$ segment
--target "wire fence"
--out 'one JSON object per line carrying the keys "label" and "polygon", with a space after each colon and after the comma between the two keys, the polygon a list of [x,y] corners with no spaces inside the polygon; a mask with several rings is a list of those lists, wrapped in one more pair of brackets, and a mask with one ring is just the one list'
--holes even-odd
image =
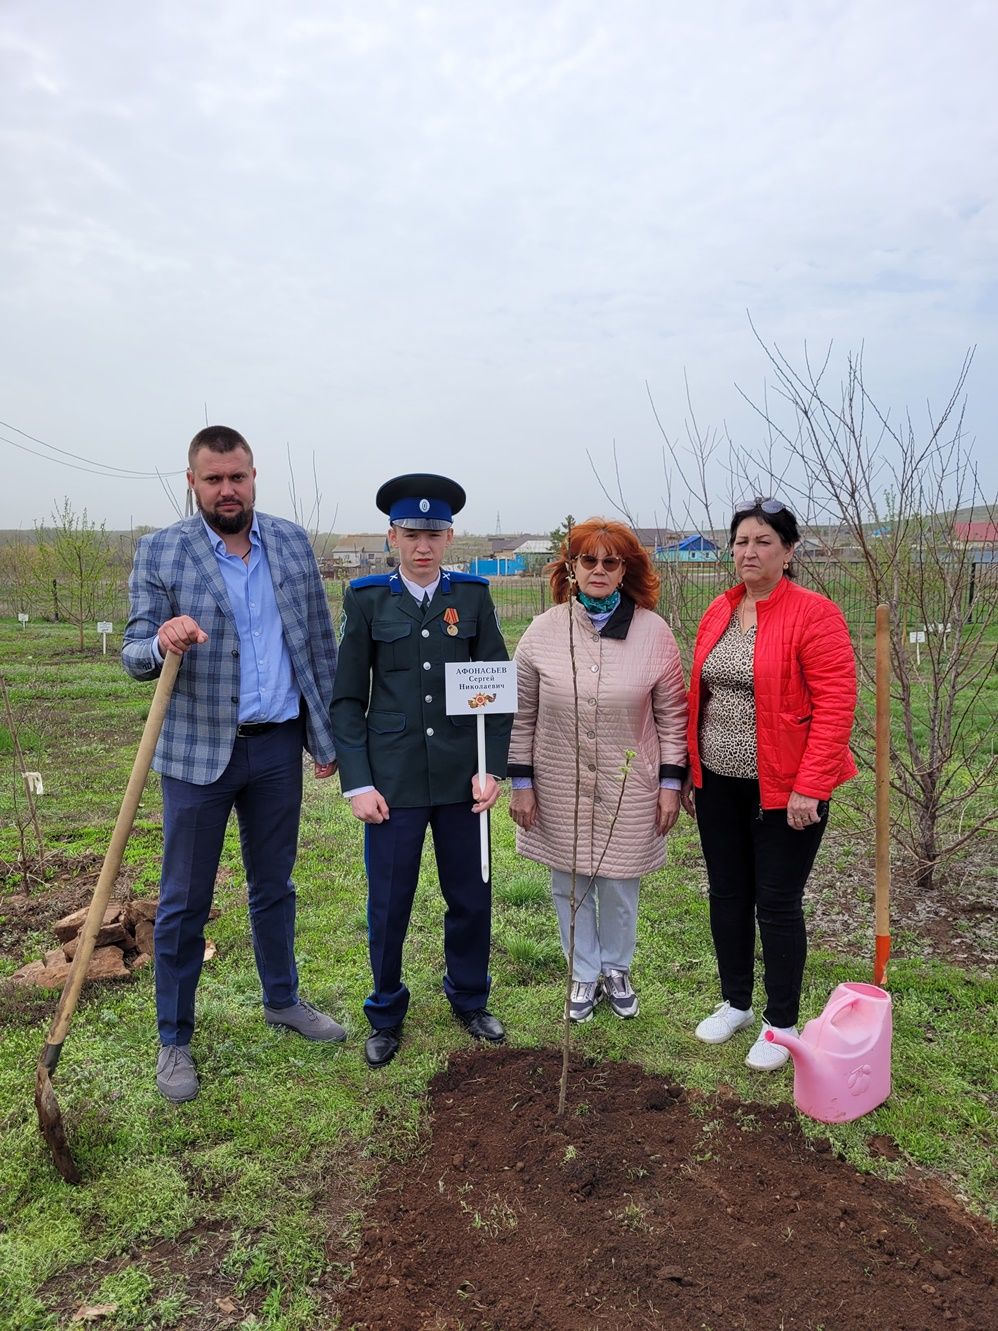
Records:
{"label": "wire fence", "polygon": [[[736,582],[731,560],[713,560],[655,564],[661,579],[658,609],[673,630],[686,658],[700,620],[709,602]],[[866,570],[863,564],[813,558],[797,562],[799,582],[829,597],[841,608],[857,643],[873,633],[876,607]],[[552,605],[550,585],[544,577],[493,577],[490,587],[508,645],[512,649],[531,620]],[[116,580],[94,595],[93,612],[85,618],[113,623],[113,635],[120,635],[128,619],[128,596],[125,582]],[[998,562],[973,563],[969,579],[965,579],[964,619],[971,619],[976,601],[993,606],[998,592]],[[69,594],[56,585],[31,600],[30,619],[68,620]],[[15,618],[25,603],[22,592],[0,585],[0,616]],[[335,624],[339,623],[347,580],[326,578],[327,593]]]}

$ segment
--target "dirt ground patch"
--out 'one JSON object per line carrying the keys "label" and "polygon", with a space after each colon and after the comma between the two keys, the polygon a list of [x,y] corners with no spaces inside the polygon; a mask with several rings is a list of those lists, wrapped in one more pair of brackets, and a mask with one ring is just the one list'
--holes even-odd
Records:
{"label": "dirt ground patch", "polygon": [[[891,888],[891,926],[894,956],[941,960],[978,974],[991,974],[998,970],[998,912],[994,911],[996,890],[995,861],[998,845],[993,837],[981,836],[967,847],[961,858],[940,871],[932,894],[921,891],[913,885],[914,875],[903,866],[893,868]],[[806,891],[810,944],[844,955],[872,955],[874,864],[872,828],[867,841],[860,841],[854,831],[831,828]]]}
{"label": "dirt ground patch", "polygon": [[[68,1322],[82,1309],[99,1300],[98,1289],[101,1281],[138,1265],[153,1280],[158,1298],[167,1297],[179,1288],[188,1307],[182,1324],[186,1331],[200,1331],[228,1326],[258,1312],[263,1298],[261,1291],[240,1291],[236,1279],[222,1272],[232,1241],[231,1228],[221,1223],[192,1228],[176,1241],[164,1240],[149,1247],[90,1267],[76,1267],[61,1273],[42,1288],[40,1295],[56,1315]],[[190,1312],[190,1305],[196,1305],[198,1312]]]}
{"label": "dirt ground patch", "polygon": [[[241,1331],[268,1324],[265,1310],[266,1290],[254,1265],[254,1257],[269,1240],[266,1234],[236,1229],[221,1220],[197,1225],[175,1238],[137,1247],[114,1258],[60,1272],[43,1286],[38,1294],[64,1326],[72,1324],[82,1308],[101,1302],[100,1283],[136,1267],[152,1281],[152,1301],[160,1305],[173,1300],[174,1309],[159,1321],[148,1315],[142,1326],[176,1327],[180,1331]],[[325,1231],[325,1241],[318,1239],[321,1255],[331,1266],[343,1259],[343,1230],[365,1187],[363,1180],[369,1166],[364,1161],[352,1176],[326,1181],[313,1207],[318,1229]],[[265,1256],[268,1262],[279,1262],[279,1249],[272,1248]],[[328,1304],[328,1292],[316,1287],[317,1298]]]}
{"label": "dirt ground patch", "polygon": [[[0,859],[0,956],[19,959],[26,940],[47,930],[48,926],[64,916],[90,905],[103,862],[103,853],[94,852],[68,856],[54,850],[45,856],[44,877],[36,882],[29,893],[23,892],[19,867]],[[128,866],[122,866],[111,893],[111,901],[129,900],[134,871]]]}
{"label": "dirt ground patch", "polygon": [[[998,840],[983,835],[965,848],[960,858],[939,871],[932,894],[915,888],[909,866],[897,863],[892,870],[891,895],[892,957],[943,961],[975,974],[988,975],[998,972],[998,912],[994,911],[998,882]],[[872,967],[875,875],[873,829],[861,835],[854,828],[830,827],[804,893],[809,945],[846,957],[867,958]],[[670,852],[706,899],[707,880],[699,845],[693,838]]]}
{"label": "dirt ground patch", "polygon": [[[29,952],[37,957],[56,943],[49,926],[63,917],[90,904],[104,857],[97,853],[70,856],[50,851],[45,864],[45,877],[30,894],[19,890],[6,894],[12,885],[22,886],[18,867],[0,860],[0,957],[21,964]],[[54,1005],[52,991],[17,986],[0,978],[0,1022],[22,1020],[31,1022],[51,1016]],[[132,870],[123,867],[112,892],[112,900],[127,900],[131,895]],[[41,943],[35,948],[28,945],[39,938]]]}
{"label": "dirt ground patch", "polygon": [[[425,1157],[386,1173],[363,1230],[353,1279],[337,1296],[343,1330],[392,1331],[613,1331],[617,1328],[674,1328],[678,1331],[867,1331],[872,1326],[898,1331],[984,1331],[998,1325],[998,1244],[987,1222],[964,1214],[942,1189],[925,1180],[894,1184],[859,1172],[836,1157],[825,1138],[808,1144],[789,1106],[767,1107],[726,1098],[697,1098],[626,1063],[575,1067],[567,1115],[556,1116],[560,1058],[555,1052],[505,1049],[458,1052],[430,1086],[431,1132]],[[874,1148],[889,1155],[893,1144],[884,1139]]]}

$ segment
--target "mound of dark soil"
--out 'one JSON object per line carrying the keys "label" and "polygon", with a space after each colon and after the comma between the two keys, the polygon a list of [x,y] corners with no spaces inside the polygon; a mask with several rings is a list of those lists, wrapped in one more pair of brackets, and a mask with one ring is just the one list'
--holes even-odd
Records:
{"label": "mound of dark soil", "polygon": [[[338,1295],[341,1326],[377,1331],[611,1331],[616,1328],[673,1328],[694,1331],[868,1331],[872,1327],[890,1331],[986,1331],[998,1326],[998,1243],[986,1222],[966,1215],[945,1192],[925,1180],[895,1185],[861,1173],[835,1157],[826,1139],[808,1143],[790,1106],[773,1108],[726,1099],[700,1099],[624,1063],[574,1067],[567,1114],[556,1116],[560,1057],[551,1051],[502,1049],[461,1052],[431,1084],[431,1134],[425,1156],[387,1172],[364,1228],[353,1280]],[[892,1143],[878,1138],[878,1151],[889,1154]]]}

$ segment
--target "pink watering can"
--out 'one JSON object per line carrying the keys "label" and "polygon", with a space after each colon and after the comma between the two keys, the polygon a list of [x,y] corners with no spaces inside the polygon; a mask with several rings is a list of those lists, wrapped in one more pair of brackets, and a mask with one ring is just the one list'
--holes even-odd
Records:
{"label": "pink watering can", "polygon": [[867,1114],[886,1100],[891,1091],[890,1068],[892,1032],[891,996],[883,989],[868,983],[850,982],[837,986],[821,1015],[807,1023],[798,1037],[767,1028],[764,1038],[787,1048],[794,1062],[794,1100],[800,1111],[817,1120],[830,1123],[845,1122]]}

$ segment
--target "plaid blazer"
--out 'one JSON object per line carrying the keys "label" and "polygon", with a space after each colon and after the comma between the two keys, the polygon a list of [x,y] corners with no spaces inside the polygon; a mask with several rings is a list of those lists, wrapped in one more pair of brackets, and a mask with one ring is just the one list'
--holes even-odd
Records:
{"label": "plaid blazer", "polygon": [[[124,634],[122,659],[125,670],[136,679],[155,679],[160,669],[153,656],[153,644],[161,624],[182,613],[191,616],[208,635],[208,642],[189,649],[183,660],[152,765],[157,772],[201,786],[217,780],[229,762],[236,737],[240,688],[239,639],[220,568],[200,515],[196,514],[139,540],[129,582],[130,616]],[[321,576],[305,530],[291,522],[258,512],[256,516],[273,580],[277,604],[296,681],[302,695],[307,748],[317,762],[330,762],[336,757],[329,717],[336,662],[335,638]]]}

